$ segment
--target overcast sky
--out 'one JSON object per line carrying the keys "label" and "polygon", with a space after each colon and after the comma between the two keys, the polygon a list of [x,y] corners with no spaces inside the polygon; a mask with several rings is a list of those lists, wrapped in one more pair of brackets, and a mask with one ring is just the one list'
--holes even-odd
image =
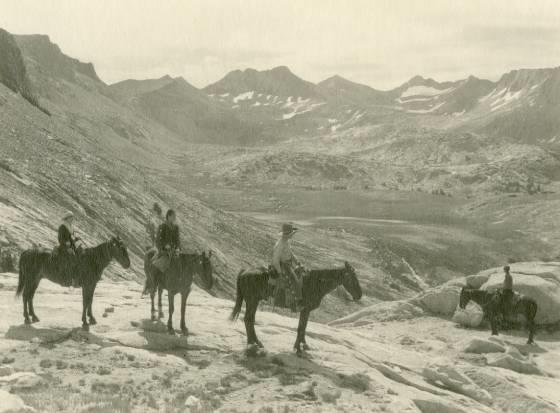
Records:
{"label": "overcast sky", "polygon": [[48,35],[66,54],[94,64],[100,77],[108,83],[130,78],[159,77],[163,75],[182,76],[196,86],[204,86],[224,76],[230,70],[248,68],[265,69],[284,64],[304,79],[317,82],[335,74],[382,89],[392,88],[418,74],[440,80],[455,80],[470,75],[495,79],[501,74],[514,68],[560,66],[560,0],[447,0],[292,0],[163,0],[153,1],[131,0],[0,0],[0,27],[17,34],[39,33]]}

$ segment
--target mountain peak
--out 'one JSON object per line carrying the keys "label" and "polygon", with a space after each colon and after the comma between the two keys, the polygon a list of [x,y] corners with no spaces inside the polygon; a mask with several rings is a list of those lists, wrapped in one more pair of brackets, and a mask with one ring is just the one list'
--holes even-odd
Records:
{"label": "mountain peak", "polygon": [[293,74],[289,68],[287,66],[283,65],[282,66],[278,66],[271,69],[270,71],[274,73]]}
{"label": "mountain peak", "polygon": [[291,96],[312,97],[317,95],[314,84],[300,78],[296,75],[286,66],[278,66],[271,69],[261,71],[249,68],[243,71],[239,70],[232,71],[219,81],[208,86],[204,89],[207,93],[218,94],[228,93],[237,94],[253,91],[279,96]]}
{"label": "mountain peak", "polygon": [[86,76],[97,82],[101,82],[95,71],[93,64],[89,62],[82,62],[63,53],[58,45],[50,40],[49,36],[45,35],[34,34],[32,35],[13,35],[24,56],[31,58],[44,69],[45,69],[54,77],[58,77],[73,81],[75,80],[78,73]]}
{"label": "mountain peak", "polygon": [[352,83],[352,82],[345,78],[337,74],[336,74],[318,83],[321,84],[329,84],[348,83]]}

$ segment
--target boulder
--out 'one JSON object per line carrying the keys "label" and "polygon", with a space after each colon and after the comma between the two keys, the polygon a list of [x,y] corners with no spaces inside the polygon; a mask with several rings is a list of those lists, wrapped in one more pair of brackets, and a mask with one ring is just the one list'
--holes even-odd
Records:
{"label": "boulder", "polygon": [[422,399],[418,398],[413,400],[415,404],[422,413],[466,413],[466,410],[447,401],[440,399]]}
{"label": "boulder", "polygon": [[468,304],[465,309],[457,308],[453,316],[453,321],[461,325],[473,328],[480,326],[484,318],[484,314],[482,308],[477,304],[471,301]]}
{"label": "boulder", "polygon": [[445,286],[443,287],[437,288],[427,291],[418,298],[419,303],[428,311],[435,314],[450,316],[454,314],[459,302],[459,295],[460,291],[459,287]]}
{"label": "boulder", "polygon": [[487,357],[487,362],[489,366],[498,367],[511,370],[523,374],[530,374],[541,375],[542,373],[541,371],[530,359],[524,360],[517,358],[509,354],[505,354],[501,355],[492,355]]}
{"label": "boulder", "polygon": [[[560,269],[558,273],[549,271],[551,267],[547,266],[538,271],[539,267],[533,269],[531,273],[529,272],[520,273],[515,271],[517,267],[513,266],[512,273],[515,291],[532,298],[537,301],[538,309],[535,321],[538,324],[552,324],[560,322]],[[481,289],[488,290],[493,290],[501,287],[503,283],[503,272],[499,271],[495,271],[490,276],[486,283],[482,285]],[[523,268],[527,271],[529,268]]]}
{"label": "boulder", "polygon": [[465,347],[463,351],[467,353],[483,354],[486,353],[502,353],[506,352],[506,348],[500,344],[487,340],[486,340],[476,338],[469,341]]}
{"label": "boulder", "polygon": [[330,322],[329,325],[333,326],[344,325],[350,325],[354,327],[359,327],[369,325],[374,325],[379,322],[398,321],[413,319],[421,316],[425,313],[419,306],[404,300],[399,301],[390,301],[377,303],[344,317]]}
{"label": "boulder", "polygon": [[465,280],[466,282],[466,286],[470,288],[477,289],[479,289],[482,285],[488,281],[489,275],[487,274],[476,274],[468,276],[467,276]]}
{"label": "boulder", "polygon": [[201,400],[193,395],[190,395],[185,401],[184,407],[185,406],[187,412],[194,413],[201,412],[203,407],[202,404]]}
{"label": "boulder", "polygon": [[492,398],[488,392],[481,388],[468,377],[452,367],[443,365],[432,365],[423,369],[422,374],[427,381],[437,384],[440,383],[446,388],[457,393],[467,396],[484,404],[489,404],[492,400]]}

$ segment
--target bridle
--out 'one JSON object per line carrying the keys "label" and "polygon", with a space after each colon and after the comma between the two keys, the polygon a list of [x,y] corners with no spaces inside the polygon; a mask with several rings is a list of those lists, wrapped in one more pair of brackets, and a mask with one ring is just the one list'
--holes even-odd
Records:
{"label": "bridle", "polygon": [[104,248],[105,258],[107,261],[111,261],[113,257],[110,251],[110,245],[112,242],[112,240],[110,240],[105,243]]}

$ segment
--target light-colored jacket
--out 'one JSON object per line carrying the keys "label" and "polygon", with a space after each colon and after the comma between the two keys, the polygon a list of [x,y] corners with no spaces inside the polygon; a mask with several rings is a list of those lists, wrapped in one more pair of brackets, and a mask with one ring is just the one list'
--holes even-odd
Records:
{"label": "light-colored jacket", "polygon": [[275,244],[273,249],[272,260],[272,264],[278,273],[282,274],[282,268],[281,263],[287,263],[292,262],[297,263],[299,262],[291,249],[290,240],[286,238],[282,237]]}

